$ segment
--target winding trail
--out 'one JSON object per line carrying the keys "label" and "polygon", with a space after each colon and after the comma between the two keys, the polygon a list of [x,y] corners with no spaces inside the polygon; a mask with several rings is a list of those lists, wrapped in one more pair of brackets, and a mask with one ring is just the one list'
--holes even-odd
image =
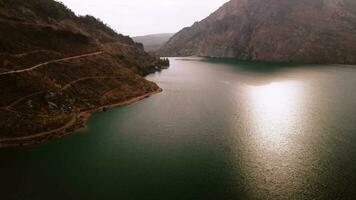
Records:
{"label": "winding trail", "polygon": [[65,85],[61,88],[61,91],[67,90],[68,88],[73,87],[71,86],[79,82],[92,79],[113,79],[121,77],[119,76],[90,76],[88,77],[84,77],[70,82]]}
{"label": "winding trail", "polygon": [[[75,84],[81,81],[93,79],[113,79],[121,77],[119,76],[92,76],[90,77],[84,77],[70,82],[65,85],[61,88],[61,91],[64,91],[68,89],[74,85]],[[19,103],[31,97],[37,96],[38,95],[43,93],[45,92],[36,92],[22,97],[16,100],[4,107],[0,108],[1,109],[18,114],[18,112],[11,109],[13,107]]]}
{"label": "winding trail", "polygon": [[102,102],[106,99],[108,98],[108,96],[115,92],[117,89],[118,91],[118,88],[114,88],[114,89],[108,91],[103,94],[100,99]]}
{"label": "winding trail", "polygon": [[[51,130],[27,136],[16,137],[6,138],[0,138],[0,148],[5,147],[29,145],[33,144],[37,142],[43,142],[43,139],[48,140],[54,137],[60,137],[69,134],[68,130],[73,128],[73,132],[79,128],[75,126],[79,123],[82,125],[84,125],[91,115],[104,109],[105,108],[110,109],[126,105],[131,104],[144,99],[152,95],[163,91],[160,88],[159,90],[141,95],[121,102],[109,105],[100,106],[94,109],[90,110],[83,111],[77,115],[72,117],[66,124],[58,128]],[[77,122],[81,118],[84,120],[81,122]]]}
{"label": "winding trail", "polygon": [[45,52],[49,52],[46,50],[32,50],[34,51],[30,51],[17,54],[13,54],[12,56],[16,57],[20,57],[28,55],[34,53]]}
{"label": "winding trail", "polygon": [[[92,114],[100,111],[105,108],[109,109],[126,105],[131,104],[146,98],[156,93],[163,92],[160,88],[159,90],[152,92],[147,93],[124,101],[109,105],[100,106],[94,109],[90,110],[83,111],[76,115],[72,116],[70,120],[67,123],[60,127],[52,130],[42,132],[27,136],[16,137],[6,138],[0,138],[0,147],[4,147],[29,145],[33,144],[37,142],[41,142],[46,141],[54,137],[60,137],[68,134],[71,132],[78,129],[78,125],[84,126],[84,124]],[[0,76],[15,74],[31,71],[46,65],[54,63],[87,57],[89,57],[103,54],[103,51],[96,52],[69,57],[50,61],[38,64],[32,67],[24,69],[11,71],[0,73]],[[97,76],[95,77],[84,77],[80,79],[71,82],[63,86],[60,90],[66,90],[74,84],[80,81],[91,79],[100,78],[117,78],[120,76]],[[12,107],[27,98],[40,94],[40,91],[20,98],[10,104],[4,108],[0,108],[11,112],[11,107]]]}
{"label": "winding trail", "polygon": [[11,103],[7,106],[6,105],[6,109],[10,109],[12,107],[16,105],[22,101],[26,99],[37,95],[42,93],[44,92],[36,92],[34,93],[33,93],[29,95],[22,97],[15,101]]}
{"label": "winding trail", "polygon": [[50,64],[60,62],[76,59],[87,57],[93,56],[100,55],[104,53],[103,51],[99,51],[97,52],[91,53],[79,55],[78,56],[74,56],[60,59],[50,61],[42,63],[26,69],[17,70],[1,73],[0,72],[0,76],[13,74],[27,72],[27,71],[31,71],[40,67]]}
{"label": "winding trail", "polygon": [[76,123],[76,117],[72,117],[72,119],[63,126],[56,129],[55,129],[48,131],[32,135],[28,136],[25,136],[13,138],[0,139],[0,147],[3,147],[1,143],[8,142],[24,141],[33,139],[37,138],[41,138],[51,134],[54,133],[56,133],[66,129],[70,127]]}

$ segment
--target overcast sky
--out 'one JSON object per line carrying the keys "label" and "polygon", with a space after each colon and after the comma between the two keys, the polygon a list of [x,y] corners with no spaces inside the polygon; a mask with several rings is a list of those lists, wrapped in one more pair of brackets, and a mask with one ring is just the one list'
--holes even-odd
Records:
{"label": "overcast sky", "polygon": [[65,4],[76,13],[82,15],[89,14],[93,15],[108,24],[117,31],[123,34],[133,36],[137,36],[155,33],[174,33],[187,26],[191,25],[196,21],[202,20],[229,0],[58,0]]}

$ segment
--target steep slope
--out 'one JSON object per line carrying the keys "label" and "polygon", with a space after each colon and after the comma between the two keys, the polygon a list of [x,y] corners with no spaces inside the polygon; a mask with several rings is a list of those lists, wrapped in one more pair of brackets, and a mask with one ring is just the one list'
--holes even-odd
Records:
{"label": "steep slope", "polygon": [[265,61],[299,62],[304,63],[356,63],[356,15],[356,2],[351,0],[240,0],[231,0],[207,18],[189,27],[182,30],[174,36],[160,49],[159,54],[167,56],[187,56],[192,55],[218,57],[231,57],[244,60]]}
{"label": "steep slope", "polygon": [[89,114],[112,105],[122,105],[145,97],[161,90],[156,84],[146,80],[141,76],[161,69],[162,61],[144,52],[141,44],[136,43],[130,38],[116,33],[100,21],[90,16],[78,17],[62,4],[51,0],[0,0],[0,120],[0,146],[14,145],[32,143],[67,133],[82,126]]}
{"label": "steep slope", "polygon": [[155,34],[147,35],[143,36],[133,37],[133,40],[136,42],[141,43],[144,45],[144,49],[149,52],[154,52],[158,50],[160,48],[167,42],[168,42],[170,38],[175,34],[171,33],[163,33],[161,34]]}

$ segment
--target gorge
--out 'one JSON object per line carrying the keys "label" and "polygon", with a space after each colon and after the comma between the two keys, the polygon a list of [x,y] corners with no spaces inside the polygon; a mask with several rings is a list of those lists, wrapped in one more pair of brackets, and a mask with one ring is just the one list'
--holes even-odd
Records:
{"label": "gorge", "polygon": [[[246,200],[356,200],[356,65],[356,0],[95,0],[94,0],[0,0],[0,200]],[[192,24],[175,34],[149,34],[154,33],[171,33]]]}

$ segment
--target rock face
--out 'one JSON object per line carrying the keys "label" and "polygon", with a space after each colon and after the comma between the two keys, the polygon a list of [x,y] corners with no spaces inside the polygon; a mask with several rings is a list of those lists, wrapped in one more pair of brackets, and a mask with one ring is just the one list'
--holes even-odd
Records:
{"label": "rock face", "polygon": [[133,37],[133,40],[137,42],[142,43],[144,46],[145,51],[151,52],[155,52],[156,51],[160,48],[167,42],[168,42],[170,38],[175,34],[171,33],[163,33],[161,34],[155,34],[147,35],[143,36]]}
{"label": "rock face", "polygon": [[243,60],[310,63],[356,63],[356,1],[352,0],[231,0],[205,19],[189,27],[182,30],[174,36],[159,50],[159,54],[165,56],[189,56],[230,57]]}
{"label": "rock face", "polygon": [[[156,84],[146,80],[141,76],[161,69],[161,60],[144,52],[142,44],[135,43],[131,38],[118,34],[94,17],[88,16],[79,17],[62,4],[51,0],[0,0],[0,126],[1,130],[0,137],[0,147],[2,138],[9,138],[32,135],[61,128],[78,117],[78,113],[108,105],[126,101],[131,99],[160,90]],[[67,132],[74,127],[66,127]]]}

